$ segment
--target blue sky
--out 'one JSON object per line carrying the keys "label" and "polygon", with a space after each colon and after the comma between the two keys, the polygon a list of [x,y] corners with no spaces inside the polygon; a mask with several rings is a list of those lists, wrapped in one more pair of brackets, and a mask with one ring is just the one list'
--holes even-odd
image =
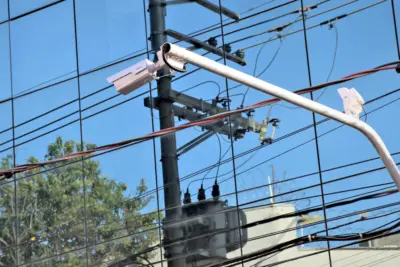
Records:
{"label": "blue sky", "polygon": [[[14,95],[51,79],[64,75],[61,79],[76,76],[74,26],[72,1],[68,0],[43,11],[11,22],[11,36],[8,35],[8,23],[0,24],[0,78],[3,82],[0,92],[0,99],[11,97],[11,86],[8,44],[10,37],[12,46],[12,79]],[[142,0],[106,0],[90,1],[76,0],[78,37],[79,69],[82,73],[145,48],[147,43]],[[336,62],[331,80],[398,59],[390,0],[381,4],[336,22],[339,38]],[[152,132],[151,111],[143,106],[144,95],[106,112],[83,121],[83,137],[85,141],[102,145]],[[156,186],[152,142],[148,142],[98,157],[105,175],[127,184],[133,191],[140,177],[147,178],[150,190]],[[277,58],[261,78],[289,90],[296,90],[309,86],[303,33],[297,33],[284,38]],[[271,173],[269,164],[274,164],[278,178],[292,177],[318,170],[315,143],[311,142],[295,150],[236,177],[238,190],[249,188],[267,183],[267,176]],[[373,148],[362,135],[346,126],[319,139],[322,169],[377,156]],[[78,81],[74,79],[68,82],[16,100],[14,115],[17,124],[78,97]],[[335,32],[324,26],[307,31],[311,68],[312,83],[317,84],[326,81],[332,63],[335,45]],[[196,4],[167,7],[167,27],[183,33],[188,33],[219,22],[220,16]],[[399,151],[397,115],[400,108],[398,102],[368,116],[368,121],[381,135],[391,152]],[[395,71],[388,71],[343,84],[343,86],[356,88],[366,101],[397,88],[400,80]],[[76,141],[80,140],[80,124],[76,122],[64,128],[16,148],[16,160],[19,165],[32,155],[42,160],[48,144],[58,136]],[[181,177],[215,163],[219,158],[219,146],[216,136],[180,158],[179,165]],[[312,123],[312,114],[302,109],[288,109],[276,104],[271,113],[282,121],[276,137],[281,136]],[[237,173],[314,137],[315,132],[311,129],[261,150],[249,161]],[[107,85],[106,77],[146,57],[145,55],[112,67],[83,76],[80,80],[82,97]],[[392,181],[385,170],[323,187],[328,192]],[[173,89],[180,91],[206,80],[217,81],[225,91],[225,79],[202,70],[173,83]],[[18,136],[78,109],[77,101],[34,122],[17,128],[14,133]],[[307,20],[307,27],[379,1],[364,0]],[[227,36],[224,42],[231,42],[242,37],[269,29],[296,19],[297,13],[284,18]],[[282,8],[224,28],[226,32],[300,8],[300,0]],[[323,174],[324,181],[381,166],[380,160]],[[11,15],[15,16],[52,1],[33,1],[11,0]],[[82,113],[83,118],[148,90],[148,85],[128,96],[120,96]],[[266,2],[265,0],[243,1],[223,0],[222,4],[240,13]],[[234,143],[234,153],[238,154],[260,144],[256,133],[248,133],[245,138]],[[219,89],[214,84],[205,84],[186,93],[204,99],[214,98]],[[279,40],[265,45],[259,61],[258,72],[266,66],[279,46]],[[343,108],[335,87],[330,87],[319,101],[337,109]],[[320,176],[314,175],[290,184],[282,184],[278,189],[282,192],[318,183]],[[253,73],[258,47],[246,51],[247,67],[242,67],[229,61],[228,65],[244,72]],[[17,144],[79,118],[79,114],[75,114],[46,128],[17,140]],[[115,90],[111,88],[82,101],[82,109],[116,94]],[[11,103],[0,104],[1,128],[11,127]],[[269,196],[266,188],[239,195],[238,202],[242,203]],[[195,128],[177,133],[178,147],[200,134]],[[347,206],[346,211],[352,211],[392,201],[394,197]],[[235,50],[269,39],[276,34],[268,34],[232,45]],[[271,97],[251,89],[244,104],[252,104]],[[349,1],[326,2],[308,14],[312,15]],[[366,106],[366,112],[399,97],[398,93]],[[337,126],[336,122],[328,122],[316,127],[320,135]],[[231,179],[221,186],[222,194],[235,191],[235,182]],[[159,160],[159,140],[156,140],[158,184],[162,184],[161,167]],[[0,21],[7,19],[7,1],[0,0]],[[290,197],[298,197],[321,194],[317,187]],[[262,121],[268,112],[268,107],[256,110],[255,119]],[[321,204],[321,198],[297,203],[301,207]],[[9,131],[0,135],[0,143],[7,142],[13,134]],[[220,175],[232,171],[232,163],[220,167]],[[236,109],[240,104],[241,97],[233,96],[231,106]],[[217,30],[197,38],[204,40],[221,33]],[[328,202],[351,195],[342,194],[327,197]],[[336,216],[344,210],[328,211],[328,217]],[[288,32],[300,29],[303,23],[296,23]],[[243,93],[246,88],[241,86],[230,94]],[[222,140],[222,152],[229,148],[230,144]],[[199,186],[199,182],[191,184],[191,192],[195,192]],[[0,146],[0,151],[8,148],[13,144],[9,142]],[[249,155],[234,161],[238,167]],[[305,5],[315,4],[317,0],[305,0]],[[152,210],[158,207],[155,200],[148,208]],[[154,124],[158,128],[158,115],[155,111]],[[229,204],[235,204],[235,197],[229,196]],[[182,183],[182,190],[186,189],[189,180]],[[10,149],[1,153],[1,157],[11,153]],[[210,186],[214,180],[206,180],[205,185]],[[216,176],[214,169],[207,177]],[[228,81],[229,88],[236,83]],[[200,179],[204,173],[191,179]],[[268,5],[275,6],[279,0]],[[230,177],[231,173],[220,178]],[[323,119],[317,114],[317,120]]]}

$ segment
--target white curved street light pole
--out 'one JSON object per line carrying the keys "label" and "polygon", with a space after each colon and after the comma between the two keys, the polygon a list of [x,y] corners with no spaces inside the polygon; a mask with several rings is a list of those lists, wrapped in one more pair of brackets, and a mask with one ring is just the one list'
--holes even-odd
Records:
{"label": "white curved street light pole", "polygon": [[170,57],[177,58],[224,77],[266,93],[288,102],[337,121],[356,129],[366,136],[373,145],[380,156],[384,164],[400,192],[400,173],[386,146],[380,137],[374,129],[366,123],[351,116],[329,107],[274,85],[257,78],[229,67],[170,43],[166,43],[162,47],[163,52]]}

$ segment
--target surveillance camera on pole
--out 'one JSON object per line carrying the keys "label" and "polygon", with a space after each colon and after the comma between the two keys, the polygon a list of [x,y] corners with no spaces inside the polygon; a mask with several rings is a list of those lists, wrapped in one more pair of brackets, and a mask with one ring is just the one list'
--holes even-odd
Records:
{"label": "surveillance camera on pole", "polygon": [[[147,59],[145,59],[107,78],[108,83],[113,83],[115,87],[120,94],[126,95],[146,84],[156,79],[157,79],[157,71],[163,68],[167,68],[171,69],[171,71],[175,70],[180,71],[185,71],[184,62],[168,55],[164,55],[164,57],[160,50],[157,54],[158,58],[158,62],[154,63]],[[169,60],[167,64],[165,60]]]}

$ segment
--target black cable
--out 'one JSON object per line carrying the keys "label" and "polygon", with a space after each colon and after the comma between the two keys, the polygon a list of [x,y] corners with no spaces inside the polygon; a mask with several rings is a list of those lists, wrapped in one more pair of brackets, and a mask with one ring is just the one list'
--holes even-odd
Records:
{"label": "black cable", "polygon": [[[322,172],[319,144],[318,134],[316,124],[317,120],[316,119],[316,113],[312,111],[312,119],[314,126],[313,128],[316,154],[318,172],[318,176],[320,184],[319,188],[322,196],[321,198],[323,209],[324,223],[326,237],[329,235],[328,224],[326,218],[327,218],[326,205],[325,194],[324,190]],[[309,86],[311,87],[313,85],[312,81],[311,70],[311,65],[309,56],[308,39],[306,28],[306,15],[304,11],[304,2],[305,1],[301,0],[301,5],[302,13],[301,11],[303,30],[304,43],[306,58],[307,70]],[[332,266],[332,256],[330,252],[328,252],[328,256],[329,262]],[[328,249],[330,249],[330,241],[326,241]],[[313,92],[310,92],[310,97],[313,101]]]}
{"label": "black cable", "polygon": [[[278,231],[259,236],[252,238],[248,241],[251,241],[280,234],[297,229],[297,227],[291,227],[293,228]],[[396,206],[400,204],[400,202],[396,202],[396,203],[387,204],[382,206],[375,207],[370,209],[364,210],[361,212],[366,212],[378,210],[389,207]],[[354,212],[346,215],[341,215],[333,218],[327,219],[330,221],[340,220],[341,219],[358,215],[360,213],[358,212]],[[353,196],[348,197],[331,202],[332,204],[341,202],[340,201],[340,200],[349,199],[359,196],[364,196],[372,192],[374,192],[382,190],[383,189],[378,189],[380,190],[376,190],[365,193],[360,194]],[[219,232],[217,233],[208,233],[203,235],[188,239],[183,240],[188,241],[206,237],[212,235],[219,234]],[[322,223],[320,222],[316,222],[305,226],[303,226],[303,228],[310,227]],[[172,245],[176,243],[169,244],[171,243],[169,243],[164,245],[164,247],[167,247]],[[262,205],[257,207],[271,206],[270,205],[272,204],[268,204],[266,205]],[[239,244],[239,242],[233,242],[235,243],[231,243],[231,245]],[[195,218],[200,217],[202,216],[195,216],[191,219]],[[236,227],[235,229],[227,230],[225,231],[229,231],[237,229]],[[287,213],[287,215],[294,214],[292,213]],[[305,210],[300,210],[303,211],[307,211],[307,209],[303,209]],[[316,207],[320,207],[318,204],[317,206],[313,206]],[[181,241],[177,241],[178,243]],[[382,192],[378,193],[381,194]],[[181,220],[180,223],[182,223]]]}
{"label": "black cable", "polygon": [[[348,197],[343,199],[341,199],[331,202],[332,203],[336,203],[340,201],[341,200],[353,198],[357,196],[360,196],[375,192],[386,189],[388,188],[382,188],[377,190],[376,190],[353,196]],[[333,194],[339,194],[344,192],[348,192],[348,190],[343,190],[345,191],[340,191],[332,193]],[[262,205],[257,207],[269,206],[271,204],[266,204],[268,205]],[[143,233],[149,231],[147,230],[145,231],[140,232],[142,233],[136,233],[139,234],[145,234]],[[352,191],[356,191],[361,189],[360,188],[352,190]],[[398,205],[400,202],[399,202],[395,205]],[[198,217],[203,217],[201,216],[195,216]],[[314,207],[319,207],[318,205]],[[106,241],[104,242],[110,242],[108,241],[110,240]],[[289,213],[287,214],[291,214],[293,213]],[[151,229],[149,230],[153,230],[155,229]],[[245,204],[242,205],[246,205],[246,202]],[[381,207],[378,208],[382,208],[382,205]],[[119,237],[122,238],[124,237]],[[28,242],[31,243],[33,242]],[[282,203],[284,203],[283,201]],[[375,207],[374,209],[376,209]],[[146,215],[145,213],[144,215]],[[331,218],[330,220],[332,220]],[[174,224],[173,222],[172,224]],[[144,227],[143,225],[142,227]],[[145,227],[147,227],[146,225]],[[124,227],[123,229],[125,229]],[[181,224],[181,221],[180,222]],[[139,225],[138,226],[139,228]]]}
{"label": "black cable", "polygon": [[[9,23],[11,22],[27,16],[44,10],[48,8],[63,2],[65,2],[65,0],[58,0],[42,6],[23,13],[16,16],[12,17],[9,15],[7,20],[1,21],[0,24]],[[10,2],[9,0],[8,2]],[[8,6],[10,6],[9,4]]]}
{"label": "black cable", "polygon": [[[251,261],[259,258],[265,256],[267,256],[276,251],[280,252],[282,250],[302,244],[310,243],[329,240],[334,241],[340,241],[363,240],[369,238],[381,236],[382,234],[386,234],[395,229],[400,227],[400,219],[398,218],[391,222],[391,223],[397,222],[397,223],[389,227],[383,229],[371,232],[366,232],[358,234],[348,235],[321,236],[319,236],[315,233],[310,235],[293,239],[276,245],[268,248],[249,253],[244,256],[234,258],[222,261],[214,265],[210,265],[210,267],[226,266],[233,267],[231,264],[239,261],[243,262],[243,258],[246,262]],[[396,233],[400,231],[399,229]]]}
{"label": "black cable", "polygon": [[[343,18],[348,17],[350,16],[366,10],[373,7],[378,5],[381,4],[387,0],[381,0],[379,1],[364,7],[351,12],[341,16],[335,17],[334,20],[339,20]],[[258,43],[242,48],[242,50],[247,50],[264,44],[273,41],[277,40],[279,38],[274,38],[271,40],[269,40]],[[331,11],[341,6],[339,6],[311,16],[307,17],[309,19],[318,15],[320,15]],[[318,23],[314,25],[307,28],[306,27],[306,31],[309,30],[313,29],[322,25],[324,25],[325,21],[324,22]],[[288,33],[283,36],[287,36],[301,32],[303,32],[303,29],[301,29]],[[332,20],[328,20],[328,24],[330,21]],[[351,1],[350,3],[354,2],[355,1]]]}
{"label": "black cable", "polygon": [[[13,97],[1,100],[0,99],[0,104],[9,101],[14,98],[17,99],[15,98],[23,97],[54,86],[73,80],[77,78],[78,77],[86,76],[87,75],[101,70],[127,61],[147,54],[147,52],[142,52],[144,53],[134,55],[130,57],[120,60],[114,61],[116,60],[110,61],[113,62],[105,65],[104,64],[99,67],[93,69],[61,81],[42,87],[26,93]],[[287,3],[284,3],[271,9],[265,10],[241,19],[242,20],[250,18],[261,14],[276,8],[278,8],[287,4],[292,3],[297,1],[299,0],[293,0]],[[112,86],[101,89],[89,95],[93,95],[101,92],[108,88],[112,87]],[[230,23],[223,25],[226,26],[232,24],[232,23]],[[139,50],[137,51],[142,51],[143,49]],[[127,56],[123,56],[122,58],[126,57]],[[154,51],[150,51],[148,52],[152,52]],[[359,0],[354,0],[357,1]],[[89,96],[84,96],[87,97]]]}
{"label": "black cable", "polygon": [[185,73],[187,70],[185,65],[183,65],[183,69],[180,69],[176,68],[169,63],[165,56],[165,53],[169,51],[166,51],[167,48],[164,46],[163,45],[162,53],[162,57],[164,62],[168,67],[170,69],[180,73]]}
{"label": "black cable", "polygon": [[56,80],[60,78],[64,77],[70,74],[77,72],[77,70],[75,70],[64,74],[51,79],[47,80],[36,85],[22,91],[12,96],[14,96],[15,97],[23,94],[28,92],[33,89],[37,87],[45,84]]}
{"label": "black cable", "polygon": [[[294,20],[289,24],[290,23],[283,24],[280,26],[276,28],[272,28],[267,30],[241,38],[233,41],[232,44],[244,41],[256,37],[270,33],[275,32],[273,31],[281,30],[289,26],[297,23],[302,21],[302,19],[297,18]],[[309,16],[308,15],[308,19],[311,19],[319,16],[332,11],[342,8],[346,6],[354,3],[359,1],[361,0],[356,0],[348,2],[334,7],[320,12]],[[290,14],[294,14],[301,13],[301,10],[297,10],[290,12]],[[320,2],[312,6],[317,6],[326,2],[324,1]],[[254,26],[259,26],[256,24],[254,24]]]}
{"label": "black cable", "polygon": [[[266,163],[275,158],[283,155],[307,144],[314,140],[314,138],[313,138],[287,150],[279,154],[278,155],[268,159],[239,173],[239,175],[251,169],[259,166]],[[311,124],[286,135],[274,140],[274,143],[278,142],[292,136],[304,131],[305,131],[313,127],[313,124]],[[238,155],[236,155],[237,158],[243,156],[243,155],[251,153],[262,148],[267,145],[262,145],[246,151]],[[400,98],[398,98],[394,100],[377,108],[373,110],[366,114],[370,114],[399,100],[400,100]],[[321,137],[338,129],[342,127],[344,125],[340,125],[318,136]],[[316,125],[318,125],[326,122],[330,120],[328,119],[324,119],[317,122]],[[376,101],[382,98],[378,97],[372,101],[367,101],[366,104],[368,104]],[[188,179],[194,176],[191,174],[180,179]],[[226,173],[219,176],[226,176],[224,175],[231,173],[229,172]],[[398,92],[400,89],[397,89],[392,92]],[[225,182],[227,180],[223,180],[221,183]],[[227,162],[221,162],[224,164]],[[227,178],[230,179],[232,178]]]}
{"label": "black cable", "polygon": [[[100,68],[94,69],[76,76],[77,77],[72,77],[65,80],[60,81],[41,88],[39,88],[33,91],[20,95],[14,98],[16,98],[23,97],[30,94],[49,88],[74,79],[80,76],[80,77],[94,72],[111,66],[118,64],[137,57],[147,54],[145,53],[141,53],[143,54],[136,55],[134,56],[121,61],[115,62],[108,65],[106,65]],[[107,87],[106,87],[99,90],[88,95],[83,97],[82,99],[91,96],[100,92],[104,91],[104,90],[112,87],[112,85]],[[10,101],[11,97],[0,101],[0,104],[7,101]],[[182,76],[178,78],[182,78],[185,76]],[[191,73],[186,73],[189,74]]]}
{"label": "black cable", "polygon": [[[78,39],[77,21],[76,8],[76,0],[73,0],[72,4],[73,8],[74,33],[75,56],[76,66],[76,70],[78,74],[80,71],[79,62]],[[81,159],[82,180],[83,192],[84,222],[84,226],[87,230],[87,220],[88,216],[86,207],[87,203],[86,195],[87,191],[85,172],[85,163],[82,156]],[[79,115],[80,143],[80,151],[84,151],[85,147],[84,146],[83,130],[82,115],[82,103],[80,99],[78,102]],[[77,84],[78,98],[81,99],[81,80],[79,76],[77,79]],[[88,231],[85,231],[85,242],[88,243],[89,241]],[[85,253],[86,265],[88,265],[89,261],[89,253]]]}
{"label": "black cable", "polygon": [[[152,139],[153,149],[153,154],[154,172],[155,184],[156,188],[159,188],[158,171],[157,156],[155,139]],[[160,192],[157,190],[156,195],[157,208],[158,228],[158,232],[159,238],[160,240],[162,236],[162,228],[161,230],[162,216],[160,210]],[[147,19],[147,13],[145,8],[143,8],[144,20],[144,28],[146,40],[148,40],[148,35],[147,28],[148,30]],[[153,105],[151,105],[150,109],[151,119],[152,117],[151,122],[152,132],[156,131],[155,130],[154,113]],[[149,43],[150,42],[146,42],[146,45],[147,59],[150,60]],[[151,83],[148,83],[150,99],[153,100],[153,95]],[[163,254],[162,247],[160,247],[159,250],[160,255],[162,255]],[[146,5],[146,0],[143,0],[143,7],[147,6]],[[163,265],[165,264],[161,263],[161,267],[165,266]],[[161,244],[161,240],[159,241]]]}
{"label": "black cable", "polygon": [[[338,30],[336,26],[337,25],[333,25],[333,29],[335,30],[335,37],[336,35],[335,42],[335,47],[334,52],[333,59],[330,71],[326,80],[327,83],[330,79],[332,73],[334,69],[336,61],[338,48],[339,39],[338,34]],[[329,87],[326,87],[321,93],[314,101],[318,101],[324,94]]]}
{"label": "black cable", "polygon": [[[382,98],[392,94],[393,93],[399,91],[400,89],[397,89],[390,92],[386,93],[383,95],[376,97],[376,98],[366,102],[366,104],[371,103]],[[23,179],[28,178],[32,175],[28,175],[23,178]],[[318,123],[324,122],[328,120],[326,119],[319,122]],[[279,156],[287,152],[289,151],[287,151],[278,155]],[[72,163],[68,163],[63,166],[68,165]],[[159,188],[155,190],[160,190],[163,188]],[[378,108],[374,110],[378,110],[380,108]],[[152,194],[152,192],[149,192],[149,194]],[[110,152],[114,151],[115,150],[111,150]],[[103,153],[107,153],[109,152],[105,152]],[[164,186],[168,186],[170,185],[166,185]],[[385,106],[388,105],[387,103]],[[338,128],[342,126],[337,127]],[[372,110],[371,113],[373,112]],[[130,146],[129,144],[128,146]],[[298,145],[297,147],[299,147]],[[291,150],[293,150],[292,148]],[[101,154],[103,154],[102,152]],[[260,165],[259,163],[258,165]],[[182,178],[181,180],[183,180]],[[224,182],[223,180],[222,182]],[[282,182],[284,182],[283,180]],[[392,102],[393,104],[393,101]]]}
{"label": "black cable", "polygon": [[397,22],[395,9],[394,0],[391,0],[392,15],[393,19],[394,28],[394,32],[396,40],[397,54],[398,52],[398,58],[400,61],[400,48],[398,32],[397,27]]}
{"label": "black cable", "polygon": [[[299,0],[291,0],[286,2],[270,8],[261,11],[247,16],[240,19],[236,21],[232,21],[228,23],[224,24],[222,24],[222,27],[226,27],[232,25],[232,24],[236,24],[240,22],[257,16],[262,14],[267,13],[276,9],[278,9],[287,5],[297,2]],[[220,29],[221,25],[220,21],[219,23],[209,26],[204,30],[200,30],[193,32],[187,35],[194,37],[208,33],[212,31]],[[220,35],[217,35],[217,37],[221,37],[221,33]],[[213,28],[210,27],[215,27]]]}
{"label": "black cable", "polygon": [[[279,261],[274,263],[262,266],[263,267],[270,267],[275,266],[286,263],[295,261],[301,259],[310,257],[323,253],[327,252],[329,250],[321,250],[316,252],[301,256],[292,258],[291,259]],[[331,251],[347,247],[353,245],[358,244],[362,242],[368,241],[374,239],[378,238],[376,237],[372,237],[370,238],[366,238],[361,241],[352,242],[350,243],[335,247],[330,249]],[[387,236],[394,235],[400,233],[400,231],[396,231],[396,232],[385,234],[378,236],[380,238]]]}
{"label": "black cable", "polygon": [[[310,213],[310,212],[314,212],[322,209],[322,207],[318,208],[309,209],[288,214],[280,215],[263,220],[244,225],[237,228],[226,229],[219,231],[214,232],[216,233],[208,233],[204,235],[195,238],[202,238],[211,235],[215,235],[224,233],[234,231],[240,228],[248,228],[256,226],[260,224],[264,224],[270,222],[284,218],[288,218]],[[389,194],[397,193],[397,190],[391,190],[386,192],[375,194],[369,195],[346,201],[340,201],[342,202],[335,201],[328,204],[333,207],[339,206],[346,205],[360,201],[364,200],[373,199],[377,197],[383,197]],[[173,240],[163,245],[164,248],[182,242],[187,241],[187,239],[183,240],[183,238],[181,241],[177,240]],[[177,259],[177,258],[190,256],[190,253],[182,256],[174,257],[170,259]],[[159,262],[154,262],[155,264]]]}
{"label": "black cable", "polygon": [[[75,79],[78,77],[86,76],[87,75],[107,68],[116,65],[130,60],[147,54],[147,52],[142,52],[144,53],[137,54],[127,58],[119,60],[115,60],[111,61],[111,63],[101,65],[101,66],[82,73],[73,77],[51,84],[23,94],[13,97],[1,100],[0,99],[0,104],[11,100],[11,98],[17,98],[26,96],[33,93],[61,84]],[[243,20],[259,15],[279,7],[298,1],[299,0],[293,0],[287,3],[284,3],[271,9],[265,10],[249,16],[243,18],[239,21]],[[103,89],[91,94],[91,95],[96,94],[106,89],[107,88],[103,88]],[[228,26],[229,25],[238,22],[234,22],[225,24],[224,26]],[[120,58],[123,58],[133,53],[130,53]],[[140,51],[144,50],[145,49],[141,49]],[[155,52],[153,51],[148,51],[151,52]],[[354,0],[357,1],[359,0]]]}
{"label": "black cable", "polygon": [[221,91],[221,87],[220,87],[219,83],[216,83],[218,82],[211,80],[207,80],[209,81],[202,82],[197,84],[193,86],[188,88],[181,91],[179,91],[178,96],[179,94],[179,93],[183,93],[193,89],[197,87],[208,83],[212,83],[216,85],[218,88],[218,95],[219,95]]}
{"label": "black cable", "polygon": [[218,140],[219,146],[219,159],[216,173],[215,180],[217,184],[220,167],[220,164],[219,163],[221,162],[222,158],[222,146],[220,138],[218,134],[216,134]]}
{"label": "black cable", "polygon": [[[361,220],[359,219],[339,225],[335,226],[329,229],[335,229],[350,225],[358,222],[378,219],[384,217],[400,212],[400,210],[396,210],[396,211],[377,216],[371,217],[370,218]],[[256,236],[257,237],[249,238],[248,242],[249,242],[273,236],[279,234],[283,234],[287,232],[294,231],[298,229],[298,226],[296,226],[288,229],[286,229],[270,233]],[[334,217],[335,218],[330,218],[329,221],[333,221],[342,219],[355,216],[358,215],[358,212],[354,212],[346,215]],[[320,223],[321,222],[317,222],[315,223],[310,224],[303,226],[302,227],[302,228],[306,228],[314,226]],[[377,208],[370,209],[367,211],[376,210],[380,208],[381,207],[375,207]],[[229,243],[229,245],[234,245],[238,243],[239,242],[235,242],[233,243]],[[318,231],[320,232],[313,233],[316,234],[320,233],[323,231]],[[277,254],[281,251],[279,251],[275,254]],[[400,203],[398,201],[397,205]]]}
{"label": "black cable", "polygon": [[[261,46],[256,57],[254,69],[253,74],[253,76],[259,77],[265,73],[269,68],[275,60],[281,48],[283,43],[283,39],[280,39],[280,43],[278,47],[270,61],[264,69],[256,76],[257,67],[259,58],[260,58],[261,53],[266,44]],[[242,99],[241,104],[240,106],[243,107],[246,97],[251,87],[247,87]]]}
{"label": "black cable", "polygon": [[[14,93],[13,66],[12,39],[11,41],[12,36],[11,31],[11,23],[8,23],[8,46],[9,58],[10,80],[10,92],[12,96]],[[16,196],[18,195],[17,182],[16,180],[17,176],[12,174],[13,182],[12,180],[14,191],[13,189],[14,200],[11,199],[11,202],[16,208],[19,204]],[[15,131],[14,127],[15,123],[15,101],[11,99],[11,117],[12,137],[15,138]],[[15,142],[13,139],[12,146],[13,144],[12,151],[12,166],[15,167],[16,165],[16,153]],[[18,244],[20,241],[20,227],[15,227],[15,242]],[[8,7],[8,19],[11,20],[11,9],[10,0],[7,1]],[[20,262],[20,254],[16,252],[16,264],[18,265]],[[20,217],[16,215],[15,220],[15,225],[20,225]]]}
{"label": "black cable", "polygon": [[[379,96],[376,98],[366,102],[365,104],[368,104],[380,99],[387,96],[392,94],[400,90],[400,89],[397,89],[380,96]],[[87,117],[83,119],[85,119],[98,114],[99,113],[106,111],[108,109],[113,108],[111,107],[110,107],[106,109],[98,112]],[[316,86],[312,87],[317,89],[319,88],[323,88],[323,86]],[[327,119],[320,121],[319,123],[327,121]],[[119,103],[115,105],[113,106],[116,106],[124,103]],[[58,128],[61,128],[67,126],[65,125],[60,127]],[[69,125],[75,121],[71,122],[66,125]],[[125,101],[130,101],[132,98],[127,100]],[[56,129],[51,131],[49,132],[52,132],[54,131],[58,129]],[[142,95],[144,94],[146,93],[142,93]],[[393,103],[394,101],[390,102]],[[295,132],[291,133],[294,134]],[[136,97],[138,97],[137,95]],[[133,98],[135,98],[134,96]],[[388,104],[390,104],[389,102]],[[384,106],[386,106],[385,104]],[[375,110],[377,110],[376,108]],[[305,130],[304,128],[303,130]],[[203,169],[202,171],[204,171]]]}
{"label": "black cable", "polygon": [[[201,185],[203,185],[203,181],[206,180],[213,179],[217,179],[219,170],[219,164],[221,161],[231,149],[231,146],[229,146],[227,150],[222,154],[221,148],[222,150],[221,142],[219,137],[217,133],[216,136],[217,136],[220,150],[219,155],[219,159],[217,163],[216,163],[214,168],[210,168],[206,174],[201,179],[193,180],[188,184],[187,189],[190,189],[190,185],[195,182],[201,181]],[[206,177],[216,166],[218,169],[217,173],[215,177]]]}
{"label": "black cable", "polygon": [[[298,33],[303,32],[303,29],[300,29],[295,31],[279,36],[281,37],[272,37],[270,38],[266,41],[252,45],[242,48],[242,50],[252,49],[253,48],[279,39],[288,36]],[[310,20],[310,18],[318,16],[342,7],[346,5],[351,4],[360,0],[354,0],[356,1],[351,1],[344,4],[319,13],[308,17]],[[381,1],[361,9],[355,11],[347,15],[352,15],[356,13],[360,12],[368,8],[370,8],[378,4],[382,3],[382,1],[386,1],[387,0],[383,0]],[[306,28],[306,31],[320,26],[321,22],[310,27]],[[228,90],[232,90],[244,86],[241,84],[234,86],[230,88],[228,88]],[[300,21],[302,20],[297,20]]]}

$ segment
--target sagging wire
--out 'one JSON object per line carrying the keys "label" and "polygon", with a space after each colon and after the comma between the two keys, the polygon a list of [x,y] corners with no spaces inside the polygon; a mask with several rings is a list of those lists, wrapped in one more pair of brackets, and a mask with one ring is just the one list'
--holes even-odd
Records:
{"label": "sagging wire", "polygon": [[[100,147],[96,149],[82,152],[75,154],[67,155],[66,157],[60,158],[56,160],[34,164],[26,165],[22,165],[10,170],[4,170],[0,171],[0,175],[5,176],[16,173],[44,166],[47,164],[51,164],[62,161],[85,155],[88,155],[92,153],[113,148],[120,146],[131,145],[135,142],[140,140],[143,141],[150,139],[154,137],[164,135],[169,133],[173,129],[166,129],[147,135],[143,137],[131,139],[117,143]],[[394,68],[398,65],[394,62],[395,63],[386,64],[377,68],[370,70],[364,71],[347,76],[345,78],[335,81],[312,87],[313,90],[317,90],[326,86],[330,84],[337,83],[356,78],[386,69]],[[240,110],[239,111],[235,110],[227,113],[228,114],[223,113],[216,115],[212,116],[206,120],[202,120],[195,123],[197,124],[191,123],[175,127],[174,131],[203,123],[207,123],[213,118],[219,118],[235,112],[244,112]],[[257,104],[253,106],[248,107],[247,110],[253,109],[254,108],[261,103],[267,104],[279,101],[278,99],[271,99]],[[298,93],[307,93],[311,89],[303,89],[298,91]]]}
{"label": "sagging wire", "polygon": [[205,191],[203,187],[203,184],[204,180],[215,179],[215,184],[214,182],[213,188],[215,191],[214,195],[212,192],[213,197],[219,197],[219,192],[217,195],[217,188],[219,191],[218,183],[218,179],[219,171],[222,159],[224,158],[231,149],[230,145],[227,150],[222,154],[222,146],[220,138],[218,134],[216,134],[219,146],[219,158],[218,162],[213,166],[218,168],[217,169],[215,177],[205,177],[215,168],[210,168],[206,174],[201,179],[193,180],[188,184],[186,192],[184,195],[184,199],[183,204],[187,204],[191,203],[190,186],[191,184],[196,182],[201,181],[201,185],[198,194],[198,200],[201,201],[206,199]]}

